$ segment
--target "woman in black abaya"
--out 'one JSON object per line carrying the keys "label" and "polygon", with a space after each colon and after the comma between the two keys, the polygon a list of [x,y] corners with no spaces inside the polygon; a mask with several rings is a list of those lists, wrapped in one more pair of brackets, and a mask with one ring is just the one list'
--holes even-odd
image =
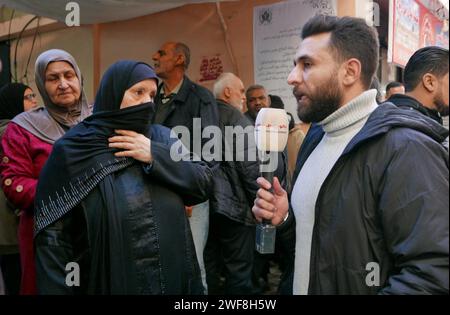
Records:
{"label": "woman in black abaya", "polygon": [[[39,294],[202,294],[202,286],[190,230],[183,205],[193,205],[207,200],[211,173],[206,164],[181,160],[170,147],[175,144],[179,148],[179,141],[171,138],[169,129],[159,126],[149,126],[153,112],[153,98],[156,92],[157,78],[152,68],[146,64],[132,61],[120,61],[109,68],[103,78],[95,100],[94,114],[72,129],[55,144],[51,155],[40,176],[36,196],[36,256]],[[80,272],[77,279],[77,266]],[[70,279],[68,287],[66,278]]]}

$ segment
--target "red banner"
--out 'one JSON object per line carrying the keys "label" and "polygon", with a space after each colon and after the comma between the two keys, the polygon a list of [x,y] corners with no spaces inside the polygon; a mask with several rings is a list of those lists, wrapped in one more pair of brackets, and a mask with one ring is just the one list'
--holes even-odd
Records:
{"label": "red banner", "polygon": [[389,49],[391,49],[392,57],[392,62],[401,66],[405,66],[413,53],[420,48],[434,45],[448,48],[449,40],[448,26],[445,27],[444,22],[438,18],[430,11],[418,1],[412,0],[393,0],[393,17],[392,21],[393,25],[391,34],[392,38]]}

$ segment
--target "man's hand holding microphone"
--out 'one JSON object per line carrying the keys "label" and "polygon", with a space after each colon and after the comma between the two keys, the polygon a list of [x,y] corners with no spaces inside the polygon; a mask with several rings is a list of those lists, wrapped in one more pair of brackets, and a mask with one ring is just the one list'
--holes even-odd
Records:
{"label": "man's hand holding microphone", "polygon": [[255,217],[260,223],[256,228],[256,250],[262,254],[270,254],[275,252],[276,226],[287,219],[289,206],[288,197],[286,191],[282,188],[278,178],[273,176],[278,167],[278,161],[279,157],[286,147],[289,131],[287,113],[282,109],[263,108],[259,112],[256,120],[255,129],[255,138],[260,157],[261,177],[256,181],[260,187],[257,193],[256,199],[252,210]]}
{"label": "man's hand holding microphone", "polygon": [[[278,226],[286,220],[288,215],[289,204],[287,192],[282,188],[278,178],[275,177],[273,183],[273,190],[271,183],[261,176],[257,181],[258,185],[261,187],[258,191],[252,210],[254,215],[258,222],[262,222],[263,219],[269,220],[274,226]],[[270,192],[272,189],[273,193]]]}

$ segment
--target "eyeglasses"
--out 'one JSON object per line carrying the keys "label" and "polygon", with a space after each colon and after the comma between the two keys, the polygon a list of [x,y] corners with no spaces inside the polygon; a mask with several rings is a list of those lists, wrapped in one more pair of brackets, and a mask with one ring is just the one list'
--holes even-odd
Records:
{"label": "eyeglasses", "polygon": [[31,93],[31,94],[24,95],[24,99],[27,100],[31,101],[32,100],[36,98],[36,94],[35,93]]}

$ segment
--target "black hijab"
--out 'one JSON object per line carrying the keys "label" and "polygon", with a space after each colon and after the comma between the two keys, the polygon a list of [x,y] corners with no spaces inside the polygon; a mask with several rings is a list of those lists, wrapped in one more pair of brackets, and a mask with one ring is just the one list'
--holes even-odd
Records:
{"label": "black hijab", "polygon": [[24,111],[24,93],[29,87],[21,83],[8,83],[0,89],[0,120],[11,120],[16,116]]}

